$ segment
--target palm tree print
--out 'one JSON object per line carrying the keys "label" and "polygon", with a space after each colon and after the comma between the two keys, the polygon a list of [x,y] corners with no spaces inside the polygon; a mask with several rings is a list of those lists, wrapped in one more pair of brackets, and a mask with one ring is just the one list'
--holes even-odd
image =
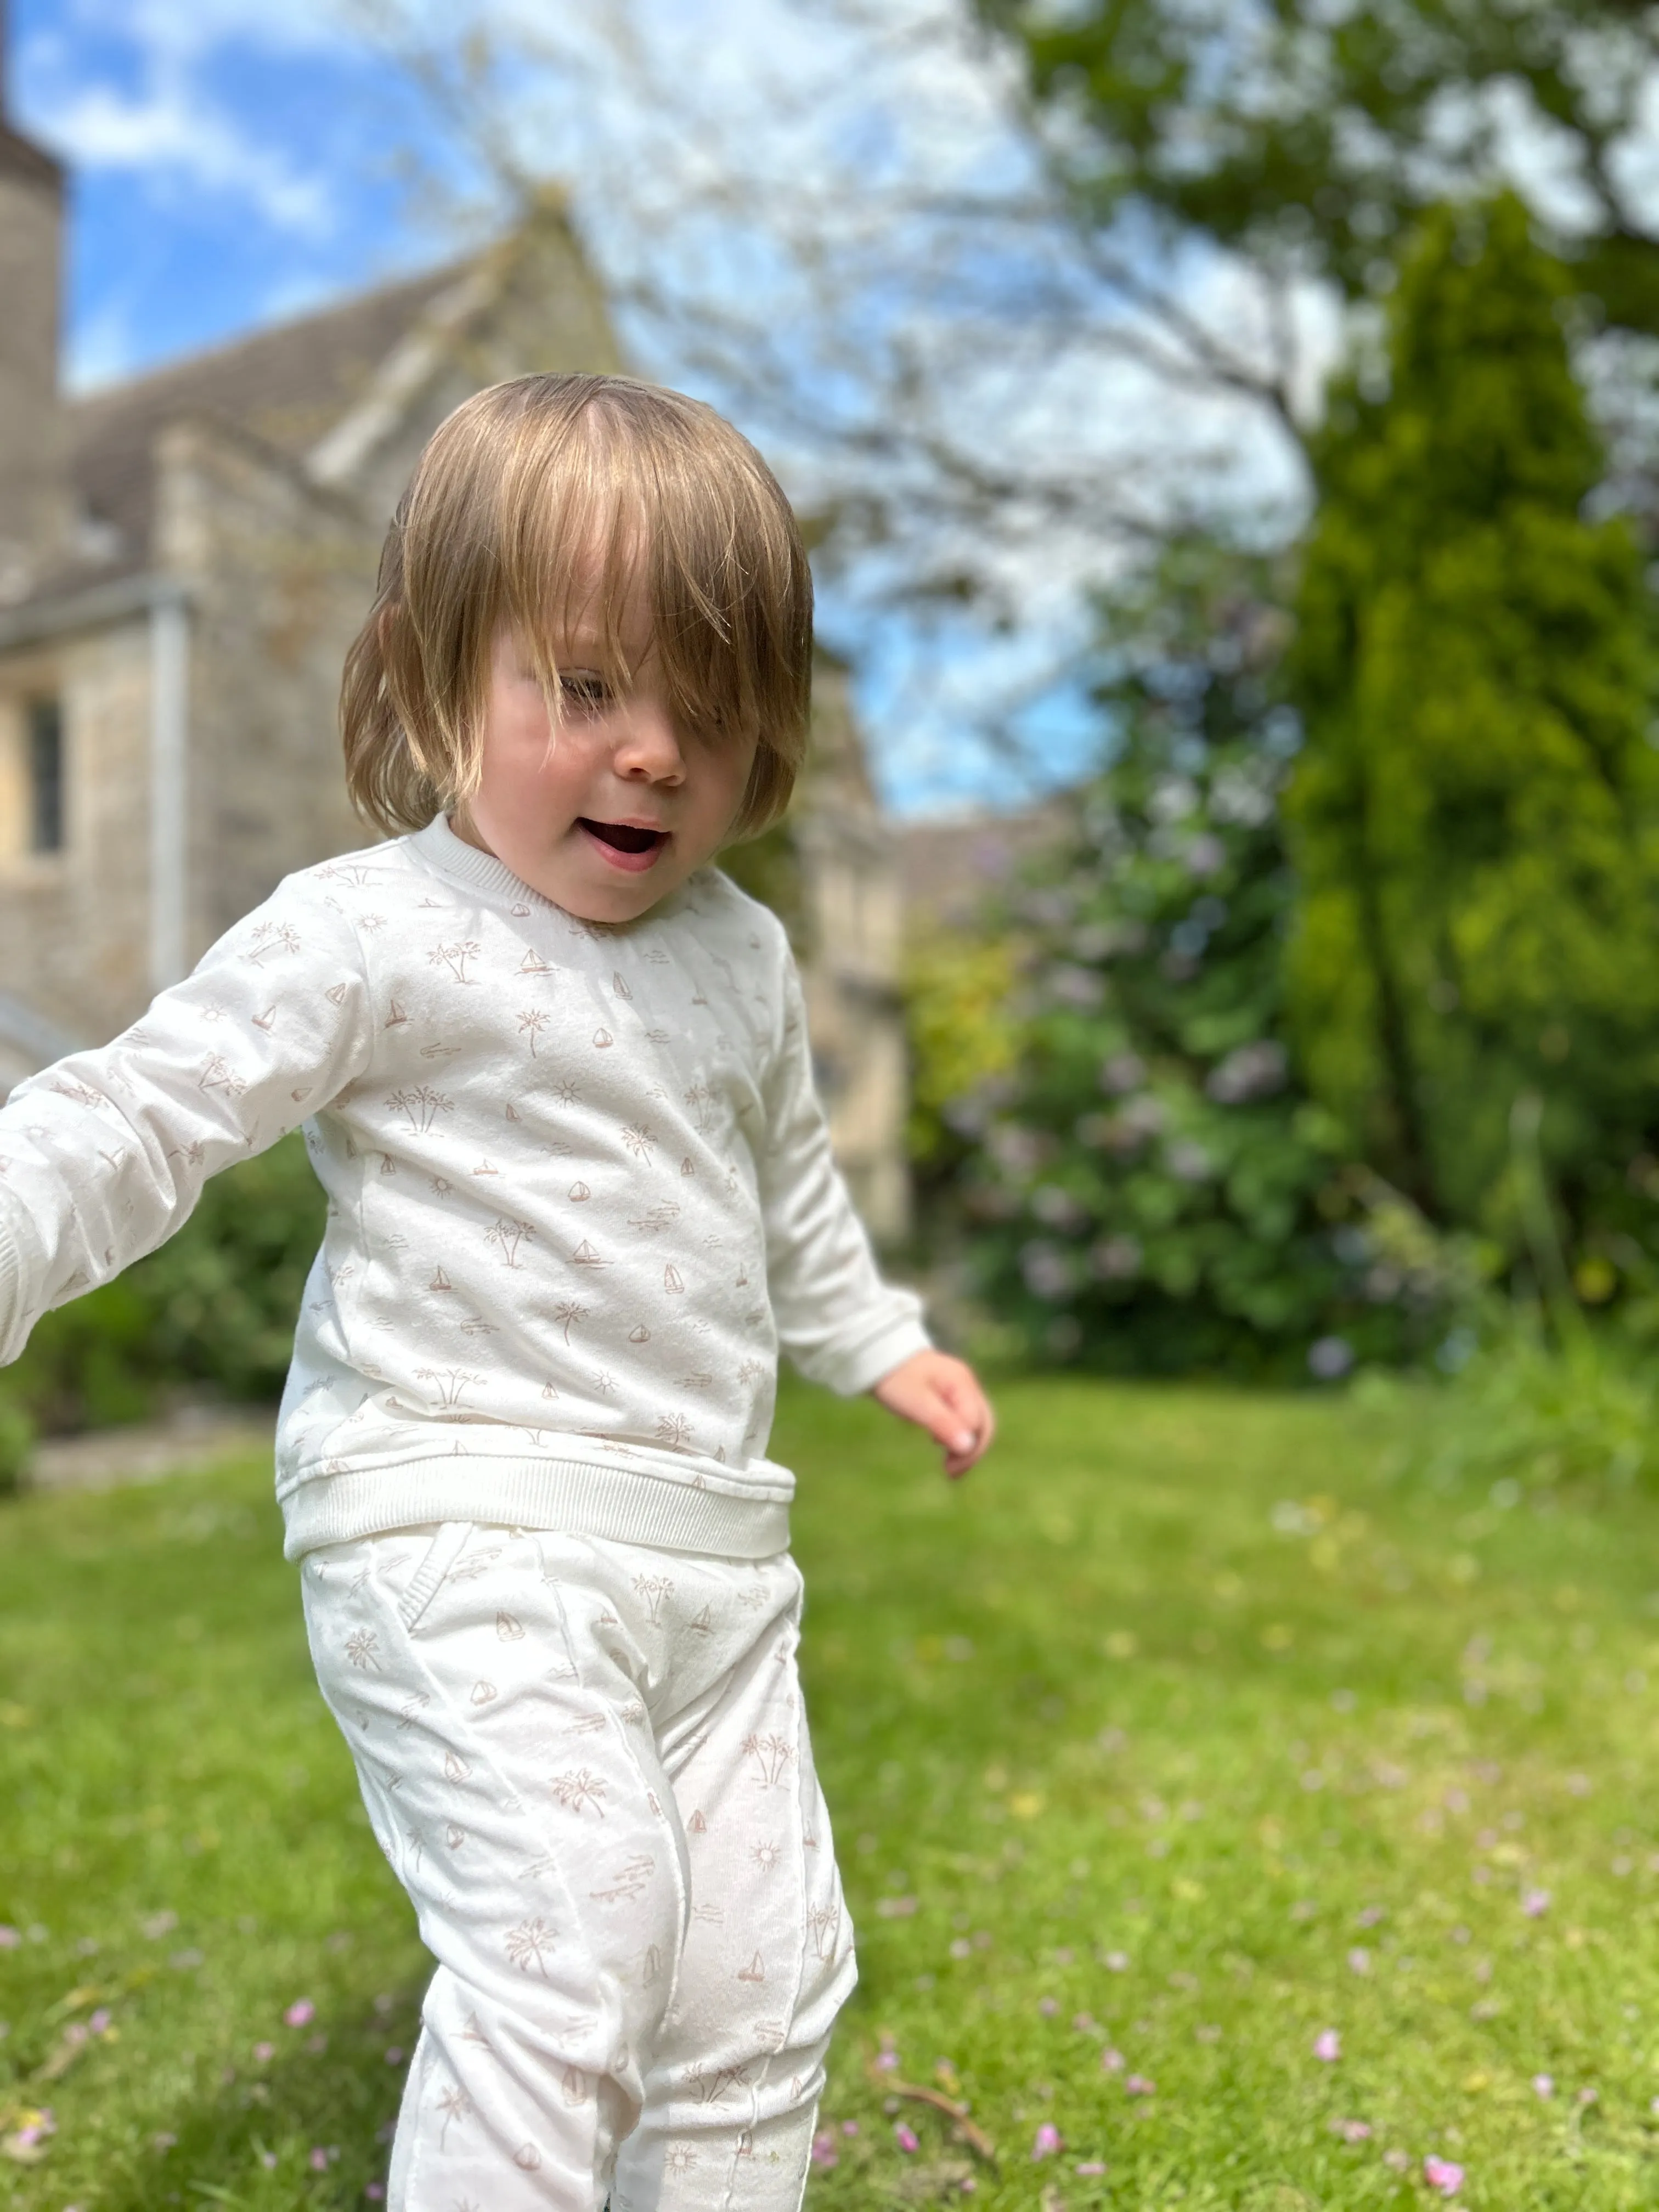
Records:
{"label": "palm tree print", "polygon": [[553,1316],[555,1322],[562,1325],[565,1345],[569,1346],[571,1328],[586,1318],[588,1309],[577,1300],[563,1300],[555,1306]]}
{"label": "palm tree print", "polygon": [[653,1149],[659,1139],[646,1124],[638,1123],[626,1126],[622,1133],[624,1143],[635,1158],[649,1164],[653,1158]]}
{"label": "palm tree print", "polygon": [[474,2108],[468,2094],[458,2085],[452,2085],[441,2093],[438,2100],[439,2108],[445,2115],[441,2137],[441,2148],[446,2147],[447,2130],[451,2124],[459,2122],[463,2123],[472,2115]]}
{"label": "palm tree print", "polygon": [[467,1388],[481,1385],[486,1379],[479,1374],[452,1368],[439,1370],[423,1368],[415,1371],[416,1379],[438,1385],[440,1407],[447,1409],[458,1406]]}
{"label": "palm tree print", "polygon": [[252,932],[252,941],[254,948],[246,957],[255,964],[261,964],[272,953],[291,954],[301,950],[302,939],[291,926],[266,921],[258,925]]}
{"label": "palm tree print", "polygon": [[534,1232],[531,1224],[505,1217],[497,1218],[486,1234],[486,1242],[499,1248],[507,1267],[517,1270],[523,1265],[517,1255],[522,1244],[533,1240]]}
{"label": "palm tree print", "polygon": [[554,1947],[556,1930],[540,1916],[526,1919],[508,1931],[504,1940],[508,1961],[526,1975],[535,1970],[544,1980],[548,1978],[543,1954]]}
{"label": "palm tree print", "polygon": [[468,963],[480,956],[482,948],[477,941],[468,940],[438,944],[430,948],[428,954],[429,964],[446,969],[459,984],[472,985],[477,980],[465,973]]}
{"label": "palm tree print", "polygon": [[411,1133],[423,1135],[431,1132],[437,1114],[453,1111],[453,1100],[423,1083],[409,1090],[400,1089],[389,1096],[385,1103],[392,1111],[402,1113],[407,1119]]}
{"label": "palm tree print", "polygon": [[690,1424],[683,1415],[676,1413],[659,1417],[655,1431],[656,1438],[675,1450],[684,1449],[693,1433]]}
{"label": "palm tree print", "polygon": [[519,1030],[520,1034],[528,1036],[532,1058],[538,1057],[538,1038],[542,1030],[546,1028],[550,1018],[544,1011],[538,1009],[531,1009],[521,1012],[519,1017]]}
{"label": "palm tree print", "polygon": [[606,1785],[603,1779],[584,1769],[554,1777],[550,1785],[554,1800],[562,1808],[579,1814],[590,1804],[601,1819],[605,1818],[604,1804]]}
{"label": "palm tree print", "polygon": [[366,1629],[359,1629],[348,1638],[345,1647],[346,1655],[352,1664],[361,1670],[379,1669],[378,1640],[374,1632]]}
{"label": "palm tree print", "polygon": [[662,1602],[665,1597],[672,1595],[675,1586],[672,1578],[661,1576],[641,1576],[635,1578],[633,1585],[635,1592],[645,1603],[653,1626],[659,1624]]}
{"label": "palm tree print", "polygon": [[233,1071],[222,1055],[213,1054],[205,1062],[197,1086],[204,1092],[222,1089],[234,1098],[240,1098],[248,1088],[247,1080]]}
{"label": "palm tree print", "polygon": [[808,1927],[812,1937],[817,1958],[823,1963],[831,1959],[841,1917],[838,1907],[818,1905],[812,1908],[808,1916]]}
{"label": "palm tree print", "polygon": [[795,1756],[794,1748],[787,1738],[773,1734],[763,1735],[751,1734],[744,1739],[742,1747],[744,1753],[757,1760],[757,1779],[764,1789],[777,1786]]}

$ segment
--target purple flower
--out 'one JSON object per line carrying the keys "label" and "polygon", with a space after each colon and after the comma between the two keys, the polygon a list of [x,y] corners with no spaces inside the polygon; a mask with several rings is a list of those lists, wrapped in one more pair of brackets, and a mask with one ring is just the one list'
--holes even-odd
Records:
{"label": "purple flower", "polygon": [[1054,2017],[1060,2009],[1057,2000],[1050,1996],[1045,1996],[1039,2000],[1038,2008],[1040,2014],[1045,2017]]}
{"label": "purple flower", "polygon": [[275,2046],[268,2041],[260,2041],[252,2047],[252,2055],[257,2063],[263,2064],[268,2063],[275,2054]]}
{"label": "purple flower", "polygon": [[100,2007],[93,2012],[87,2023],[89,2033],[101,2036],[107,2033],[112,2024],[112,2014],[108,2008]]}
{"label": "purple flower", "polygon": [[1341,2055],[1340,2038],[1336,2030],[1326,2028],[1316,2037],[1312,2047],[1312,2052],[1316,2058],[1324,2063],[1333,2063],[1340,2059]]}
{"label": "purple flower", "polygon": [[1064,2148],[1063,2141],[1057,2129],[1050,2123],[1045,2122],[1041,2124],[1036,2131],[1031,2155],[1035,2162],[1059,2154]]}
{"label": "purple flower", "polygon": [[1151,2080],[1138,2074],[1130,2074],[1124,2083],[1126,2094],[1132,2096],[1150,2095],[1155,2094],[1155,2083]]}
{"label": "purple flower", "polygon": [[919,2139],[912,2130],[903,2122],[895,2124],[894,2133],[896,2142],[900,2151],[907,2155],[915,2153],[919,2148]]}
{"label": "purple flower", "polygon": [[370,2182],[366,2185],[364,2193],[367,2199],[372,2202],[379,2203],[384,2200],[385,2191],[383,2185],[377,2182]]}
{"label": "purple flower", "polygon": [[1465,2176],[1464,2169],[1461,2165],[1431,2154],[1424,2160],[1424,2175],[1427,2184],[1449,2197],[1462,2187]]}
{"label": "purple flower", "polygon": [[319,2172],[326,2171],[329,2162],[328,2151],[323,2147],[313,2147],[309,2154],[308,2163],[312,2170]]}
{"label": "purple flower", "polygon": [[297,2028],[308,2025],[314,2016],[314,2007],[310,2000],[302,1998],[291,2003],[283,2013],[284,2023],[289,2027]]}
{"label": "purple flower", "polygon": [[839,2156],[833,2133],[829,2130],[821,2130],[815,2136],[811,2148],[811,2160],[814,2165],[832,2169],[839,2164]]}
{"label": "purple flower", "polygon": [[878,2053],[875,2063],[879,2069],[887,2071],[896,2070],[900,2063],[898,2054],[891,2050],[884,2050]]}
{"label": "purple flower", "polygon": [[1109,2046],[1102,2053],[1102,2069],[1108,2072],[1122,2071],[1126,2063],[1123,2055],[1114,2048]]}
{"label": "purple flower", "polygon": [[1555,2086],[1553,2076],[1547,2073],[1540,2072],[1533,2076],[1531,2085],[1534,2093],[1541,2099],[1547,2100],[1553,2096]]}
{"label": "purple flower", "polygon": [[1358,1975],[1369,1974],[1371,1962],[1370,1952],[1363,1947],[1354,1947],[1347,1953],[1347,1963],[1351,1971]]}
{"label": "purple flower", "polygon": [[402,2048],[398,2046],[391,2046],[386,2049],[384,2055],[386,2065],[394,2067],[401,2063],[405,2055]]}
{"label": "purple flower", "polygon": [[1523,1913],[1530,1917],[1540,1917],[1547,1909],[1551,1902],[1551,1893],[1540,1888],[1529,1888],[1522,1895],[1521,1905]]}
{"label": "purple flower", "polygon": [[843,2136],[850,2137],[856,2136],[860,2132],[860,2126],[856,2120],[848,2119],[842,2124],[842,2131]]}

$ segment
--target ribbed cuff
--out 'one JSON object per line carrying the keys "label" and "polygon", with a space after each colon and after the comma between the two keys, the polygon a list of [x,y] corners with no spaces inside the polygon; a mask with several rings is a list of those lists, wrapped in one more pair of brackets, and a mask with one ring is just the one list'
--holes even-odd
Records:
{"label": "ribbed cuff", "polygon": [[27,1342],[27,1329],[19,1336],[19,1326],[29,1310],[25,1279],[26,1260],[21,1243],[6,1211],[0,1208],[0,1364],[9,1364],[21,1354]]}
{"label": "ribbed cuff", "polygon": [[832,1360],[815,1363],[817,1376],[838,1395],[848,1397],[864,1393],[915,1353],[933,1348],[932,1340],[919,1316],[908,1316],[888,1325],[876,1335]]}

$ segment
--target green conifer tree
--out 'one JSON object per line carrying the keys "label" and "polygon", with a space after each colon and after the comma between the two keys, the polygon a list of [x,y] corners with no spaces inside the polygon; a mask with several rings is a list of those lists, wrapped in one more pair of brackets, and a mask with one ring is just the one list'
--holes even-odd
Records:
{"label": "green conifer tree", "polygon": [[1427,218],[1405,257],[1390,308],[1386,397],[1367,398],[1352,380],[1337,391],[1316,457],[1321,501],[1302,572],[1292,678],[1306,736],[1285,801],[1291,848],[1301,885],[1287,969],[1292,1027],[1313,1092],[1336,1113],[1348,1141],[1437,1222],[1479,1228],[1519,1249],[1509,1126],[1517,1096],[1541,1095],[1550,1181],[1578,1236],[1635,1203],[1626,1173],[1659,1119],[1659,757],[1651,747],[1644,588],[1638,551],[1626,523],[1588,511],[1603,468],[1568,353],[1565,271],[1534,244],[1521,203],[1509,196]]}

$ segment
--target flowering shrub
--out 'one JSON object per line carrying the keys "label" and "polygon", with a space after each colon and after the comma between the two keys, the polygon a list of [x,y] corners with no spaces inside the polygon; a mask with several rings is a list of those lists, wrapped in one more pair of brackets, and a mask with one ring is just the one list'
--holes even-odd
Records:
{"label": "flowering shrub", "polygon": [[1469,1256],[1435,1237],[1405,1200],[1345,1156],[1335,1121],[1305,1096],[1287,1042],[1280,969],[1293,887],[1284,854],[1278,800],[1297,726],[1270,688],[1281,634],[1249,564],[1188,549],[1165,568],[1154,605],[1129,611],[1136,648],[1120,656],[1101,695],[1121,732],[1115,762],[1079,801],[1075,836],[1018,893],[1010,919],[1025,946],[1020,1061],[945,1108],[945,1117],[975,1146],[963,1193],[975,1287],[1036,1353],[1121,1370],[1342,1374],[1358,1358],[1397,1358],[1426,1340],[1474,1282]]}

